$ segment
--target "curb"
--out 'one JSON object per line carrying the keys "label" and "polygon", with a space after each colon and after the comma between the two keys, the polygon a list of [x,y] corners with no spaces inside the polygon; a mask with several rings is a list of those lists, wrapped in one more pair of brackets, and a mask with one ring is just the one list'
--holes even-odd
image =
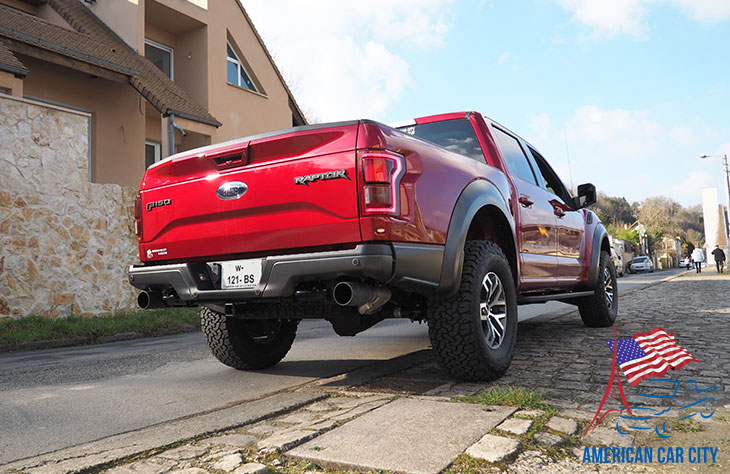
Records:
{"label": "curb", "polygon": [[192,326],[180,326],[158,330],[157,334],[148,335],[137,332],[126,332],[95,338],[83,337],[67,339],[45,340],[14,344],[0,344],[0,353],[20,352],[27,351],[52,349],[88,345],[93,345],[134,340],[138,339],[162,337],[193,332],[197,332],[199,328]]}
{"label": "curb", "polygon": [[11,352],[49,349],[90,344],[90,338],[74,338],[72,339],[48,340],[37,341],[25,343],[13,344],[4,344],[0,345],[0,353]]}
{"label": "curb", "polygon": [[25,472],[95,472],[136,456],[144,456],[162,448],[185,444],[194,440],[292,412],[305,406],[327,398],[327,394],[283,392],[257,399],[244,401],[234,405],[137,429],[89,442],[28,458],[12,461],[6,464],[0,465],[0,472],[4,473]]}

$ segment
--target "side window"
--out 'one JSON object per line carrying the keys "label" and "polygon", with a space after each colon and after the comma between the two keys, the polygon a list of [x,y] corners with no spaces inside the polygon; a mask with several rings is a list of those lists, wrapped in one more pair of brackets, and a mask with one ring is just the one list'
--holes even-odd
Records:
{"label": "side window", "polygon": [[473,159],[478,162],[485,163],[485,158],[471,123],[466,119],[455,119],[423,124],[405,126],[397,128],[403,132],[434,143],[448,150]]}
{"label": "side window", "polygon": [[548,191],[557,196],[566,204],[572,207],[573,201],[572,196],[555,172],[540,153],[533,148],[529,146],[528,147],[538,166],[546,188]]}
{"label": "side window", "polygon": [[235,85],[255,92],[259,92],[251,77],[244,66],[244,64],[240,59],[229,42],[227,45],[227,82]]}
{"label": "side window", "polygon": [[494,132],[501,149],[502,154],[511,173],[532,184],[538,184],[532,168],[517,139],[509,135],[498,128],[493,127]]}

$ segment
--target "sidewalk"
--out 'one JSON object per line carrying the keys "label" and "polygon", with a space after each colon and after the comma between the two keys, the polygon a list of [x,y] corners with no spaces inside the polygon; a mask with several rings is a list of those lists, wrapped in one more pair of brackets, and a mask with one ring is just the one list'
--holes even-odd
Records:
{"label": "sidewalk", "polygon": [[[102,449],[95,445],[41,460],[29,460],[12,468],[31,473],[83,470],[115,474],[138,473],[172,473],[183,474],[276,472],[298,474],[357,471],[382,471],[412,473],[536,472],[727,472],[730,468],[730,310],[730,275],[717,275],[714,271],[688,272],[672,280],[633,291],[621,299],[616,327],[620,339],[661,326],[675,335],[677,343],[703,362],[690,364],[665,376],[683,387],[674,398],[646,398],[663,393],[660,384],[644,382],[632,388],[623,380],[623,387],[631,406],[672,408],[670,413],[649,421],[666,428],[665,439],[638,427],[628,434],[621,434],[616,428],[628,429],[615,411],[586,437],[581,437],[596,413],[611,371],[611,355],[604,341],[613,338],[613,330],[584,328],[576,313],[553,320],[520,324],[516,357],[506,376],[490,384],[465,384],[449,379],[432,360],[428,351],[406,357],[391,374],[372,374],[366,370],[301,386],[295,393],[275,395],[285,400],[267,411],[253,405],[236,408],[237,415],[217,416],[216,423],[185,428],[183,424],[156,438],[156,448],[140,443],[135,451],[119,449],[102,462],[87,462]],[[544,395],[546,403],[536,410],[465,402],[463,398],[489,389],[518,391],[533,390]],[[585,446],[617,447],[622,463],[594,462],[607,451],[589,449],[587,462]],[[697,401],[699,393],[706,395],[696,416],[680,421],[679,409]],[[639,445],[642,453],[654,455],[652,465],[636,458]],[[621,406],[616,400],[608,400],[613,409]],[[694,382],[695,392],[683,390]],[[130,440],[142,435],[129,433]]]}

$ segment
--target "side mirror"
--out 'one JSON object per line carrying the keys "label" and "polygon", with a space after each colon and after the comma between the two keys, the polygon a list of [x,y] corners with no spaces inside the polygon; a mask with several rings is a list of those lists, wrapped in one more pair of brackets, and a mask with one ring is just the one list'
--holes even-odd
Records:
{"label": "side mirror", "polygon": [[597,198],[595,185],[589,183],[578,185],[578,195],[575,199],[575,208],[578,209],[586,207],[596,202]]}

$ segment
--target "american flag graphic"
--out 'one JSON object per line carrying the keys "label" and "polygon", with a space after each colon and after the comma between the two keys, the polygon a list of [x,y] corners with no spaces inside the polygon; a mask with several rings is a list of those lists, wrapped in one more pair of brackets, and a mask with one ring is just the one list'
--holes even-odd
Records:
{"label": "american flag graphic", "polygon": [[[656,376],[663,376],[670,368],[679,369],[691,361],[699,362],[687,350],[676,344],[674,334],[668,333],[663,328],[656,328],[647,333],[637,333],[631,338],[617,340],[616,360],[631,386],[635,385],[645,378]],[[612,352],[614,349],[614,340],[607,340],[607,344]]]}

